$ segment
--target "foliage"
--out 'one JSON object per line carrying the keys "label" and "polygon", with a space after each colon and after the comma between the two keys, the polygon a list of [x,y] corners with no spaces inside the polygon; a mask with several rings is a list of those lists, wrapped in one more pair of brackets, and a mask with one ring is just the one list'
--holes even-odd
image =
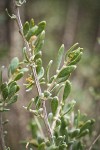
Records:
{"label": "foliage", "polygon": [[[9,110],[10,106],[17,101],[18,97],[17,92],[21,89],[18,85],[17,81],[21,79],[26,72],[27,76],[25,85],[26,87],[26,91],[29,92],[33,89],[33,85],[37,87],[37,96],[32,98],[29,102],[27,106],[24,106],[25,109],[33,114],[34,118],[30,124],[30,127],[32,134],[33,139],[26,141],[26,149],[28,148],[31,150],[35,148],[39,150],[82,150],[86,148],[86,146],[83,140],[84,137],[91,134],[92,125],[93,125],[94,121],[93,119],[89,120],[84,114],[81,114],[79,109],[75,114],[74,108],[76,101],[72,100],[68,101],[68,97],[71,91],[71,83],[69,79],[72,73],[76,68],[77,64],[80,60],[83,53],[83,48],[78,47],[78,43],[74,44],[64,55],[64,44],[60,47],[57,55],[55,75],[50,76],[50,69],[52,69],[52,65],[53,61],[51,59],[49,62],[46,69],[44,69],[42,61],[42,52],[41,50],[44,43],[46,22],[44,20],[37,25],[36,26],[33,19],[31,19],[29,23],[28,20],[23,26],[23,28],[20,32],[23,38],[25,43],[25,47],[23,49],[23,59],[21,63],[17,57],[13,58],[9,66],[8,71],[8,81],[4,82],[2,74],[3,69],[1,67],[0,78],[0,89],[1,93],[0,106],[0,113],[2,113]],[[47,112],[45,103],[47,100],[50,105],[51,110],[47,116]],[[44,126],[45,124],[45,130],[46,134],[44,134]],[[42,119],[44,121],[44,125],[41,122]],[[63,55],[65,56],[64,61],[63,60]],[[16,6],[19,7],[18,3]],[[9,149],[8,147],[4,149]],[[17,19],[17,14],[16,21]],[[42,88],[43,85],[43,90]]]}

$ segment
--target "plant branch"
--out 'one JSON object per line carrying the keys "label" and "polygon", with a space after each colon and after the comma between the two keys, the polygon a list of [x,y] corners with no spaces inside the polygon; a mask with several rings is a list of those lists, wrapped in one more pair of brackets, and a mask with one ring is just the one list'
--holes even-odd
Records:
{"label": "plant branch", "polygon": [[5,150],[5,146],[4,135],[3,131],[2,118],[2,113],[0,113],[0,150]]}
{"label": "plant branch", "polygon": [[[14,4],[14,8],[16,17],[17,24],[19,29],[19,33],[20,33],[24,41],[24,43],[28,53],[29,53],[30,57],[31,57],[31,54],[29,52],[30,52],[30,47],[28,43],[23,34],[23,28],[20,17],[19,8],[16,4],[16,0],[13,0]],[[50,139],[52,138],[52,135],[49,122],[48,123],[47,112],[45,102],[46,101],[42,100],[43,114],[43,118],[47,131],[49,140]],[[36,69],[35,64],[33,68],[32,66],[32,70],[34,77],[36,86],[38,93],[39,96],[41,96],[42,92],[39,82],[38,77],[36,71]]]}
{"label": "plant branch", "polygon": [[93,146],[97,141],[100,137],[100,133],[97,137],[92,143],[89,149],[87,150],[91,150]]}

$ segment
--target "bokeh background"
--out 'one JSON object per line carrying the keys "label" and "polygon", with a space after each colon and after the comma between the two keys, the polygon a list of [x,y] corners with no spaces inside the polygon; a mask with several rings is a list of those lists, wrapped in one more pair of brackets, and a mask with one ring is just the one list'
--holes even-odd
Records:
{"label": "bokeh background", "polygon": [[[82,113],[86,113],[90,118],[95,118],[96,122],[94,128],[93,134],[88,143],[89,146],[92,142],[100,133],[100,0],[27,0],[27,3],[22,6],[20,10],[22,22],[24,23],[27,20],[34,18],[35,22],[37,23],[43,20],[47,21],[46,32],[46,36],[45,43],[43,48],[43,52],[44,68],[49,61],[51,59],[55,60],[59,48],[62,43],[66,44],[65,45],[66,52],[74,43],[78,42],[80,46],[84,48],[84,54],[82,59],[78,66],[77,70],[73,73],[72,78],[72,85],[73,85],[71,94],[70,99],[74,98],[77,102],[75,109],[77,110],[80,109]],[[10,19],[5,10],[7,8],[10,14],[14,13],[12,2],[11,0],[0,0],[0,66],[4,65],[5,67],[4,80],[7,80],[6,69],[11,59],[15,56],[19,57],[21,61],[22,56],[22,52],[23,42],[19,34],[17,26],[15,21]],[[15,104],[13,106],[7,116],[6,116],[9,120],[9,124],[5,127],[8,131],[8,135],[6,137],[8,145],[11,145],[12,150],[16,150],[21,149],[19,142],[27,137],[31,139],[31,133],[27,125],[32,117],[30,113],[29,115],[25,110],[23,110],[22,106],[27,104],[27,102],[30,96],[29,94],[25,94],[25,89],[23,86],[21,89],[19,101]],[[92,150],[100,150],[100,138],[94,146]],[[52,69],[52,72],[54,72],[55,64]],[[21,86],[24,81],[20,81]]]}

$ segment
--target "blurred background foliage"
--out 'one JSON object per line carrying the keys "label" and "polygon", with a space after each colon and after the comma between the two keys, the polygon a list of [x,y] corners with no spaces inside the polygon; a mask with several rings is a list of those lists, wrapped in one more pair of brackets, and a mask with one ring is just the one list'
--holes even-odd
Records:
{"label": "blurred background foliage", "polygon": [[[84,54],[82,59],[78,66],[78,69],[74,73],[72,77],[73,86],[71,94],[70,99],[74,98],[77,102],[76,109],[81,109],[82,112],[86,113],[90,118],[94,117],[96,121],[94,130],[93,135],[90,139],[87,144],[91,145],[92,141],[100,134],[100,78],[100,0],[40,0],[27,0],[27,3],[20,9],[23,24],[27,19],[28,21],[33,17],[36,23],[37,23],[43,20],[47,22],[45,43],[43,49],[43,53],[44,67],[48,63],[51,58],[55,61],[58,49],[63,42],[64,42],[66,50],[76,42],[80,43],[80,46],[84,48]],[[1,0],[0,3],[0,64],[7,66],[13,56],[17,56],[21,58],[21,55],[23,43],[19,34],[18,29],[15,22],[9,18],[5,10],[6,7],[11,15],[14,12],[12,2],[11,0]],[[7,137],[9,143],[14,150],[20,149],[20,145],[19,147],[17,142],[27,137],[31,137],[30,132],[27,126],[29,119],[30,114],[21,109],[23,105],[27,102],[30,96],[25,94],[25,90],[26,89],[22,88],[20,94],[20,99],[18,103],[13,106],[8,116],[10,122],[7,126],[7,131],[9,128],[9,133]],[[100,138],[94,146],[92,150],[99,150],[100,146]],[[6,80],[6,70],[3,78]],[[52,67],[52,73],[55,69],[55,66]],[[20,84],[22,84],[22,80]]]}

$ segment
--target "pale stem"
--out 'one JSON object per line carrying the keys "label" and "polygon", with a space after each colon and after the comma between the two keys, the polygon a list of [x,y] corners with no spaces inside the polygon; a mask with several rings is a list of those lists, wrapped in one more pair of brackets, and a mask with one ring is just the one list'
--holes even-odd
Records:
{"label": "pale stem", "polygon": [[[16,2],[17,1],[13,0],[14,4],[15,14],[16,16],[16,20],[18,25],[19,31],[24,41],[25,46],[27,50],[28,53],[30,51],[30,47],[23,34],[23,28],[22,23],[20,17],[19,8],[16,4]],[[47,131],[49,140],[50,139],[52,138],[52,135],[49,122],[48,121],[47,112],[45,102],[46,101],[42,100],[43,114],[43,118]],[[36,71],[36,67],[33,67],[32,70],[34,77],[37,90],[38,91],[38,95],[41,96],[42,92],[39,82]]]}

